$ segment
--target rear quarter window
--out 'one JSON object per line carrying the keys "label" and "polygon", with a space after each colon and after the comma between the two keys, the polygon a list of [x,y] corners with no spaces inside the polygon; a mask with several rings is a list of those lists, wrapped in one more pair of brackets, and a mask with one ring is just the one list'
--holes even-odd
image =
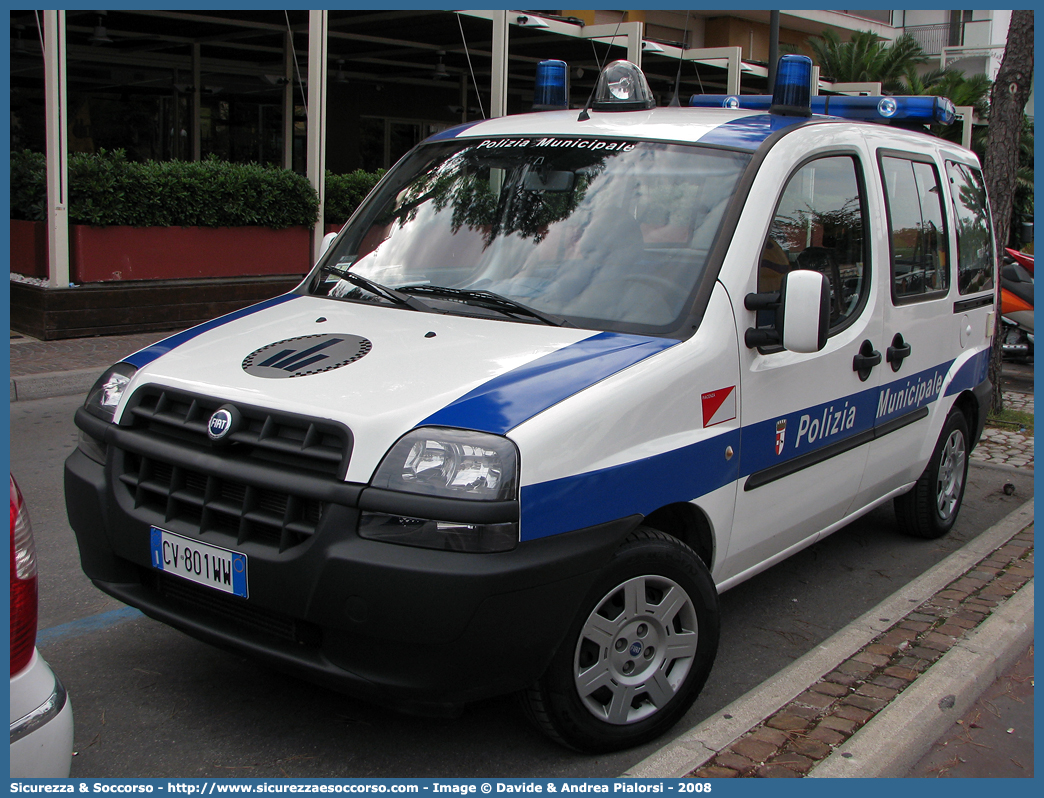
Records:
{"label": "rear quarter window", "polygon": [[978,169],[965,164],[947,161],[946,168],[955,217],[957,245],[957,281],[959,293],[963,295],[994,289],[994,240],[983,177]]}

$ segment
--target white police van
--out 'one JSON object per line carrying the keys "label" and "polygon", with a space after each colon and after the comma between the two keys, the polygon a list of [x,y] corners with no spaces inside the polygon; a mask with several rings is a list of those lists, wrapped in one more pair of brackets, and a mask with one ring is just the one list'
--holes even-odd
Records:
{"label": "white police van", "polygon": [[952,105],[936,98],[810,98],[810,61],[786,56],[774,97],[694,97],[715,108],[656,108],[642,72],[624,61],[606,67],[589,108],[511,116],[457,127],[421,143],[388,173],[295,291],[170,337],[119,362],[101,378],[76,416],[82,442],[66,464],[67,505],[86,573],[101,590],[180,630],[332,687],[410,710],[445,712],[490,695],[520,690],[532,719],[556,740],[586,752],[614,750],[648,741],[678,721],[701,690],[714,660],[719,632],[717,595],[891,499],[902,528],[923,538],[946,534],[960,510],[970,451],[984,427],[994,303],[995,256],[982,176],[974,154],[928,135],[851,118],[920,123],[952,119]]}

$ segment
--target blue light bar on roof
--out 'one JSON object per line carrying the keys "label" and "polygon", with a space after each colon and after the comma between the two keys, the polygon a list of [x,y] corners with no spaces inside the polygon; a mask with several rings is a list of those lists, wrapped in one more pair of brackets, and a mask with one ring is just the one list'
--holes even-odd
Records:
{"label": "blue light bar on roof", "polygon": [[545,60],[538,63],[536,72],[533,107],[535,111],[568,109],[568,68],[566,62],[559,60]]}
{"label": "blue light bar on roof", "polygon": [[[811,97],[811,110],[813,114],[826,115],[857,121],[894,122],[902,124],[950,124],[956,119],[956,110],[949,98],[933,96],[897,96],[880,97],[858,96],[830,96],[818,95]],[[768,111],[774,102],[771,95],[693,95],[689,102],[689,107],[739,109],[755,111]]]}

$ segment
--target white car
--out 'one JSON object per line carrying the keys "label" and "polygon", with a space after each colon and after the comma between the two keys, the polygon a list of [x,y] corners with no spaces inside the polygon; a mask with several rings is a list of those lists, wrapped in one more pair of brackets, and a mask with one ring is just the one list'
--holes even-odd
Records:
{"label": "white car", "polygon": [[900,527],[922,539],[944,536],[958,519],[971,451],[980,437],[989,403],[996,260],[982,173],[974,153],[902,125],[953,122],[953,105],[939,97],[813,97],[811,59],[787,55],[773,96],[696,97],[708,107],[659,107],[638,66],[620,60],[605,67],[588,108],[519,114],[442,130],[392,168],[294,291],[170,337],[126,358],[103,375],[76,414],[81,444],[66,462],[66,503],[85,572],[102,591],[193,636],[388,706],[439,714],[494,695],[521,690],[529,716],[552,738],[584,752],[603,752],[646,743],[684,716],[708,677],[719,639],[718,595],[893,499]]}
{"label": "white car", "polygon": [[52,778],[70,776],[73,739],[73,714],[65,688],[36,649],[38,593],[36,554],[28,512],[15,480],[10,476],[11,553],[10,648],[11,673],[10,692],[10,777],[15,778]]}

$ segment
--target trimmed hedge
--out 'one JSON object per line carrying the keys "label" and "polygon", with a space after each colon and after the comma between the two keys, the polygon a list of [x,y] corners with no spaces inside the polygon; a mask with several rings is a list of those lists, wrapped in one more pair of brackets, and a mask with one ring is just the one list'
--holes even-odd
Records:
{"label": "trimmed hedge", "polygon": [[[130,162],[122,150],[93,154],[75,153],[69,155],[69,223],[99,226],[196,226],[209,227],[262,226],[276,229],[300,225],[314,227],[318,216],[318,199],[307,179],[291,171],[252,164],[237,164],[211,159],[198,162],[174,161]],[[26,151],[11,153],[11,219],[40,220],[46,219],[46,160],[43,154]],[[328,173],[326,219],[333,224],[343,223],[384,172],[374,174],[359,171],[339,176]]]}
{"label": "trimmed hedge", "polygon": [[46,219],[46,159],[44,154],[27,151],[11,152],[10,193],[10,215],[12,219],[39,221]]}
{"label": "trimmed hedge", "polygon": [[360,169],[344,175],[335,175],[327,170],[325,182],[325,210],[324,215],[326,224],[334,224],[343,225],[362,201],[385,173],[385,169],[379,169],[374,172],[366,172]]}

